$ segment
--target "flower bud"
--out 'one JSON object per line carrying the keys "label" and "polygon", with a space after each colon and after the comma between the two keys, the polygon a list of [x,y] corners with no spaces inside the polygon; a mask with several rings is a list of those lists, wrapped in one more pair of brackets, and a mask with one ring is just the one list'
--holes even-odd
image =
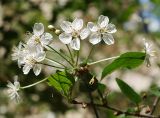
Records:
{"label": "flower bud", "polygon": [[87,104],[86,103],[82,103],[82,108],[84,108],[84,110],[87,106]]}
{"label": "flower bud", "polygon": [[60,35],[61,31],[57,29],[56,28],[55,33],[56,35]]}
{"label": "flower bud", "polygon": [[147,94],[145,93],[143,93],[142,96],[143,99],[146,99],[147,98]]}
{"label": "flower bud", "polygon": [[151,112],[151,110],[149,106],[147,106],[146,109],[145,113],[147,114]]}
{"label": "flower bud", "polygon": [[48,25],[48,27],[51,31],[52,30],[56,28],[52,25]]}
{"label": "flower bud", "polygon": [[94,76],[93,76],[91,80],[89,82],[90,85],[93,85],[95,81]]}
{"label": "flower bud", "polygon": [[114,115],[117,116],[121,115],[121,112],[116,111],[115,113],[114,111]]}

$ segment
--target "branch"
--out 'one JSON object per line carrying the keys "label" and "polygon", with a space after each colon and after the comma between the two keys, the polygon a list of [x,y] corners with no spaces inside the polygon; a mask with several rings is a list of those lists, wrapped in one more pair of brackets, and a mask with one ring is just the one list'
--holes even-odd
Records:
{"label": "branch", "polygon": [[89,92],[89,96],[91,100],[90,106],[91,104],[92,106],[96,116],[96,118],[99,118],[97,110],[93,100],[93,96],[92,96],[91,92]]}
{"label": "branch", "polygon": [[[124,111],[118,110],[120,109],[114,108],[113,107],[106,105],[108,104],[94,104],[95,106],[100,107],[106,108],[116,112],[120,115],[120,114],[124,114],[128,116],[134,116],[144,118],[160,118],[160,116],[147,115],[143,115],[138,113],[132,113]],[[88,106],[92,106],[92,103],[87,102],[89,103],[79,102],[74,100],[70,103],[74,104],[78,104],[82,105],[86,104]]]}
{"label": "branch", "polygon": [[157,106],[160,99],[160,97],[156,97],[153,103],[152,109],[150,114],[152,115],[156,109]]}

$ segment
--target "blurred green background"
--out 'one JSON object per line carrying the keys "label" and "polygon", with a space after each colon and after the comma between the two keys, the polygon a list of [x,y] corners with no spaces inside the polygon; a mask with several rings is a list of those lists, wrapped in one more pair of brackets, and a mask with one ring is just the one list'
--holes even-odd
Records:
{"label": "blurred green background", "polygon": [[[18,75],[22,86],[30,84],[39,80],[51,73],[55,72],[55,70],[47,67],[44,68],[43,72],[37,78],[31,71],[27,76],[23,75],[22,70],[18,68],[17,63],[11,60],[11,52],[13,45],[17,45],[21,40],[25,40],[25,36],[28,31],[32,32],[33,25],[37,22],[41,22],[45,25],[46,31],[48,31],[47,26],[50,24],[55,25],[58,29],[60,23],[64,20],[68,20],[72,21],[75,17],[83,18],[86,23],[89,21],[96,21],[99,15],[103,14],[109,17],[111,22],[116,25],[118,31],[114,34],[115,40],[115,44],[111,46],[108,46],[102,43],[97,47],[92,56],[93,60],[96,60],[115,55],[128,51],[139,51],[143,50],[143,37],[145,37],[152,43],[154,48],[157,52],[157,57],[152,61],[152,65],[149,69],[145,65],[135,70],[131,71],[125,70],[117,71],[102,82],[108,86],[109,94],[109,102],[114,106],[124,109],[128,106],[133,106],[123,95],[119,94],[119,90],[115,82],[115,78],[119,77],[123,79],[140,93],[147,92],[151,86],[160,86],[160,71],[158,66],[159,62],[158,52],[160,47],[160,1],[158,0],[1,0],[0,3],[0,118],[75,118],[93,118],[94,115],[91,109],[84,109],[80,106],[69,105],[54,89],[49,87],[44,83],[31,88],[27,89],[20,93],[23,101],[19,104],[14,103],[8,99],[6,91],[6,85],[8,80],[13,81],[13,76]],[[99,109],[102,118],[114,118],[113,113],[105,109]],[[98,76],[104,64],[99,64],[90,69]],[[85,57],[86,51],[91,45],[85,42],[80,56]],[[146,103],[147,105],[151,105],[153,101],[153,96],[150,96]],[[58,42],[58,38],[54,36],[55,42]],[[57,49],[62,46],[58,43],[57,43]]]}

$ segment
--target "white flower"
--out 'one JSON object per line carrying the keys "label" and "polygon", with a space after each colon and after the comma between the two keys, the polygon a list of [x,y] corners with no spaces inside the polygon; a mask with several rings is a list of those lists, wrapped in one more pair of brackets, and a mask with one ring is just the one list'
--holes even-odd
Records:
{"label": "white flower", "polygon": [[146,58],[145,59],[148,67],[151,66],[150,59],[151,57],[155,57],[155,52],[152,48],[152,44],[149,44],[149,43],[145,41],[145,38],[144,41],[144,49],[146,54]]}
{"label": "white flower", "polygon": [[41,23],[35,23],[33,29],[33,35],[31,36],[27,42],[28,45],[32,45],[36,46],[39,50],[43,50],[43,46],[44,48],[45,46],[50,44],[53,38],[53,36],[49,33],[45,32],[47,33],[44,33],[44,25]]}
{"label": "white flower", "polygon": [[104,42],[109,45],[114,44],[114,39],[112,35],[112,33],[115,33],[117,31],[115,25],[111,23],[109,23],[109,18],[106,16],[100,15],[98,19],[97,25],[96,25],[92,22],[88,22],[87,26],[90,30],[92,33],[90,36],[89,41],[91,43],[94,45],[98,43],[103,39]]}
{"label": "white flower", "polygon": [[83,20],[81,19],[76,18],[72,23],[67,21],[63,21],[61,25],[60,25],[62,29],[64,32],[59,35],[59,39],[60,39],[62,43],[66,44],[70,44],[71,48],[75,50],[79,50],[80,48],[80,39],[82,40],[86,39],[89,35],[90,32],[88,28],[83,28]]}
{"label": "white flower", "polygon": [[26,45],[25,49],[23,50],[25,50],[25,54],[26,54],[24,58],[23,68],[23,72],[24,74],[28,74],[31,69],[33,68],[33,71],[36,76],[40,74],[41,70],[41,66],[40,62],[44,60],[46,55],[47,54],[43,51],[41,51],[37,50],[37,48],[33,46]]}
{"label": "white flower", "polygon": [[39,48],[37,48],[37,47],[33,45],[25,44],[20,43],[17,49],[17,47],[14,47],[12,57],[13,60],[17,60],[18,61],[18,65],[19,67],[23,66],[23,72],[24,74],[28,74],[31,69],[33,68],[33,71],[36,76],[40,74],[41,70],[41,66],[40,62],[44,60],[46,55],[46,54],[43,50],[39,50]]}
{"label": "white flower", "polygon": [[19,102],[20,101],[20,97],[18,93],[18,92],[20,88],[20,84],[17,79],[19,78],[16,76],[13,84],[9,81],[7,85],[8,89],[8,93],[11,100],[16,100],[14,101]]}
{"label": "white flower", "polygon": [[24,45],[21,41],[18,46],[19,47],[13,47],[12,51],[13,51],[12,55],[10,56],[12,56],[12,60],[17,60],[18,62],[18,67],[20,68],[21,65],[23,61],[24,57],[23,53],[24,55],[23,51],[23,47]]}

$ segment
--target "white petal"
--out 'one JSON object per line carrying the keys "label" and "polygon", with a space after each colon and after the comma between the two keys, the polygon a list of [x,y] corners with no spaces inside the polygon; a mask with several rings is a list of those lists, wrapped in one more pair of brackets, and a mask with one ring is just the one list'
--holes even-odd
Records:
{"label": "white petal", "polygon": [[106,16],[100,15],[98,19],[98,25],[102,28],[106,27],[109,22],[109,18]]}
{"label": "white petal", "polygon": [[27,41],[27,45],[32,45],[30,44],[34,45],[35,43],[35,39],[40,36],[32,35]]}
{"label": "white petal", "polygon": [[145,49],[149,49],[150,47],[148,42],[145,42]]}
{"label": "white petal", "polygon": [[32,67],[31,65],[25,64],[23,68],[23,72],[24,74],[28,74],[30,70]]}
{"label": "white petal", "polygon": [[94,32],[98,31],[98,27],[92,22],[88,22],[87,26],[90,30],[90,31]]}
{"label": "white petal", "polygon": [[78,38],[76,38],[72,40],[70,44],[71,48],[75,50],[79,50],[80,48],[80,39]]}
{"label": "white petal", "polygon": [[107,33],[115,33],[117,30],[115,26],[116,25],[109,23],[111,24],[107,24],[109,25],[105,28],[107,28]]}
{"label": "white petal", "polygon": [[18,66],[20,69],[22,64],[23,64],[21,60],[18,60]]}
{"label": "white petal", "polygon": [[14,85],[17,90],[19,90],[20,87],[20,83],[18,81],[18,77],[17,75],[14,79]]}
{"label": "white petal", "polygon": [[19,103],[21,99],[18,93],[16,93],[15,101],[18,103]]}
{"label": "white petal", "polygon": [[[28,55],[32,55],[36,54],[41,45],[37,44],[36,46],[33,44],[28,45],[30,44],[28,44],[26,48],[26,51],[28,51]],[[39,47],[39,48],[38,49],[38,47]]]}
{"label": "white petal", "polygon": [[46,53],[44,52],[37,52],[35,59],[37,62],[40,62],[44,60],[46,55]]}
{"label": "white petal", "polygon": [[96,33],[95,33],[91,34],[91,35],[89,39],[89,42],[93,44],[94,45],[98,43],[102,40],[100,34]]}
{"label": "white petal", "polygon": [[15,88],[15,87],[9,80],[7,86],[7,87],[12,89]]}
{"label": "white petal", "polygon": [[18,49],[21,50],[23,46],[23,43],[21,41],[18,46]]}
{"label": "white petal", "polygon": [[33,71],[36,76],[40,74],[41,70],[41,65],[39,64],[35,64],[33,68]]}
{"label": "white petal", "polygon": [[69,33],[71,33],[73,30],[71,24],[71,22],[65,21],[63,21],[60,26],[64,32]]}
{"label": "white petal", "polygon": [[82,40],[88,37],[90,33],[90,32],[88,28],[84,28],[80,33],[80,36]]}
{"label": "white petal", "polygon": [[62,33],[59,35],[59,39],[63,42],[61,43],[68,44],[70,43],[72,39],[72,35],[67,33]]}
{"label": "white petal", "polygon": [[102,38],[106,44],[110,45],[114,44],[114,39],[112,35],[110,34],[104,33],[102,36]]}
{"label": "white petal", "polygon": [[36,54],[38,52],[42,52],[44,48],[41,44],[38,44],[35,46],[36,50],[35,48]]}
{"label": "white petal", "polygon": [[39,36],[43,34],[44,30],[44,25],[41,23],[35,23],[33,29],[33,33],[37,36]]}
{"label": "white petal", "polygon": [[[38,52],[42,52],[44,48],[41,44],[42,43],[30,43],[28,44],[27,45],[25,50],[27,53],[28,54],[32,54],[33,55],[37,53]],[[24,55],[25,57],[25,54]]]}
{"label": "white petal", "polygon": [[77,31],[81,29],[82,29],[83,25],[83,20],[81,19],[76,18],[72,23],[72,28],[76,30]]}
{"label": "white petal", "polygon": [[43,46],[48,45],[51,43],[53,36],[49,33],[44,33],[41,38],[42,39],[40,39]]}

